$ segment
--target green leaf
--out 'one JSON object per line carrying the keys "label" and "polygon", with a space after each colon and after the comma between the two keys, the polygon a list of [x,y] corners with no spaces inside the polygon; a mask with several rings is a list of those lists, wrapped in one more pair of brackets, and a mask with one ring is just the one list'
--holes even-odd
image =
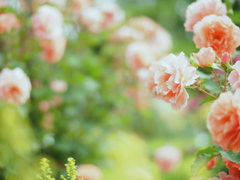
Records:
{"label": "green leaf", "polygon": [[233,14],[233,10],[232,7],[236,0],[225,0],[225,3],[227,7],[228,13],[229,14]]}
{"label": "green leaf", "polygon": [[222,149],[221,147],[217,146],[214,148],[217,149],[222,156],[223,157],[227,158],[229,160],[234,162],[238,164],[240,163],[240,153],[236,153],[238,154],[231,152],[233,151],[227,150],[227,151]]}
{"label": "green leaf", "polygon": [[203,82],[203,87],[208,91],[211,93],[220,93],[221,91],[221,90],[218,83],[212,79],[208,79],[204,84]]}
{"label": "green leaf", "polygon": [[201,106],[206,103],[212,101],[214,101],[216,99],[210,96],[209,96],[207,97],[202,101],[199,103],[199,106]]}
{"label": "green leaf", "polygon": [[215,69],[222,70],[221,66],[219,64],[213,63],[211,67],[211,68]]}
{"label": "green leaf", "polygon": [[206,164],[208,162],[214,157],[218,155],[219,155],[219,153],[217,149],[212,147],[208,147],[208,148],[201,150],[197,153],[196,158],[192,165],[191,166],[191,172],[193,176],[197,175],[197,174]]}

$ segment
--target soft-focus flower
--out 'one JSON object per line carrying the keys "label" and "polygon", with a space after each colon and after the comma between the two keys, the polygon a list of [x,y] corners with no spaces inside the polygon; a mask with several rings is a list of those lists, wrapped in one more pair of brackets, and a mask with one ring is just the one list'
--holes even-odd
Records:
{"label": "soft-focus flower", "polygon": [[123,26],[116,30],[116,31],[113,35],[111,39],[118,42],[121,41],[128,41],[139,40],[143,40],[144,38],[144,34],[141,32],[131,27],[127,26]]}
{"label": "soft-focus flower", "polygon": [[208,66],[208,67],[212,65],[214,62],[216,58],[216,54],[214,50],[210,47],[206,47],[208,48],[201,48],[199,52],[195,54],[193,54],[193,55],[196,59],[198,62],[200,67],[204,67]]}
{"label": "soft-focus flower", "polygon": [[101,171],[97,166],[90,164],[83,164],[85,165],[80,165],[77,169],[77,171],[79,174],[78,178],[84,178],[84,180],[100,180],[102,179],[102,175]]}
{"label": "soft-focus flower", "polygon": [[239,29],[232,21],[229,17],[225,16],[222,16],[210,15],[205,17],[194,26],[194,39],[193,37],[194,43],[195,43],[197,48],[210,47],[214,50],[219,57],[221,57],[223,53],[228,52],[229,54],[233,54],[238,46],[240,45],[240,33]]}
{"label": "soft-focus flower", "polygon": [[240,55],[239,55],[233,58],[233,64],[234,64],[238,61],[240,61]]}
{"label": "soft-focus flower", "polygon": [[38,10],[36,14],[32,17],[32,24],[34,32],[35,35],[40,39],[53,39],[58,38],[58,37],[63,35],[63,31],[62,27],[63,23],[63,17],[60,11],[56,8],[52,6],[48,5],[42,5]]}
{"label": "soft-focus flower", "polygon": [[44,101],[40,101],[38,105],[39,110],[43,112],[44,112],[48,111],[51,107],[50,102],[45,100]]}
{"label": "soft-focus flower", "polygon": [[187,104],[188,94],[184,87],[192,85],[195,81],[198,76],[196,74],[196,68],[190,66],[183,52],[178,55],[178,56],[171,54],[164,58],[154,63],[149,69],[149,80],[148,84],[149,90],[153,93],[155,97],[163,100],[168,103],[170,103],[173,109],[176,110],[183,108]]}
{"label": "soft-focus flower", "polygon": [[186,20],[184,24],[186,31],[193,31],[193,28],[196,23],[206,16],[212,14],[219,15],[219,16],[228,14],[227,13],[227,9],[225,4],[221,2],[223,1],[221,0],[198,0],[189,5],[186,11]]}
{"label": "soft-focus flower", "polygon": [[8,4],[7,0],[0,0],[0,8],[2,8],[8,5]]}
{"label": "soft-focus flower", "polygon": [[63,57],[65,50],[66,46],[66,42],[67,42],[65,37],[64,36],[60,36],[60,37],[54,39],[46,40],[42,40],[41,42],[41,46],[43,50],[42,51],[41,57],[45,60],[50,63],[54,63],[59,61]]}
{"label": "soft-focus flower", "polygon": [[104,21],[103,22],[103,28],[106,29],[110,28],[122,22],[125,18],[125,14],[123,10],[113,1],[105,1],[107,2],[102,2],[97,6],[100,10],[102,12]]}
{"label": "soft-focus flower", "polygon": [[240,178],[233,177],[232,175],[227,175],[226,172],[220,172],[219,174],[219,178],[215,177],[208,180],[240,180]]}
{"label": "soft-focus flower", "polygon": [[211,109],[208,116],[207,123],[207,127],[210,133],[215,144],[220,146],[225,150],[231,150],[236,153],[239,151],[240,147],[240,135],[239,122],[240,116],[239,112],[240,108],[239,103],[240,105],[240,91],[236,91],[233,96],[232,92],[228,91],[221,94],[217,100],[215,100],[211,107]]}
{"label": "soft-focus flower", "polygon": [[235,90],[240,88],[240,61],[237,61],[233,66],[234,70],[232,71],[231,72],[229,75],[228,79],[230,83],[232,90]]}
{"label": "soft-focus flower", "polygon": [[1,99],[13,104],[23,104],[29,99],[30,95],[31,88],[31,84],[29,79],[24,72],[20,68],[16,68],[12,70],[7,68],[4,68],[0,74],[0,99]]}
{"label": "soft-focus flower", "polygon": [[223,158],[224,163],[225,163],[230,175],[231,175],[236,178],[240,178],[240,164],[236,164],[236,163],[231,161],[226,158]]}
{"label": "soft-focus flower", "polygon": [[102,31],[102,25],[104,21],[104,18],[102,13],[99,8],[95,7],[86,7],[88,8],[84,8],[81,12],[80,19],[81,24],[83,24],[90,32],[95,33]]}
{"label": "soft-focus flower", "polygon": [[89,7],[95,0],[73,0],[73,10],[76,16],[79,16],[80,15],[82,10],[85,8]]}
{"label": "soft-focus flower", "polygon": [[13,13],[3,12],[5,13],[0,13],[0,33],[3,33],[12,29],[12,28],[16,28],[18,27],[20,22],[19,21],[17,17]]}
{"label": "soft-focus flower", "polygon": [[165,172],[169,172],[175,170],[178,166],[182,159],[182,152],[176,147],[172,145],[166,145],[156,150],[154,158],[155,161],[161,170]]}
{"label": "soft-focus flower", "polygon": [[67,89],[67,83],[65,81],[61,80],[52,80],[50,83],[50,88],[54,91],[58,93],[62,93],[66,91]]}
{"label": "soft-focus flower", "polygon": [[154,54],[153,54],[152,50],[148,44],[143,42],[132,42],[134,43],[130,43],[127,47],[125,55],[126,57],[127,63],[132,67],[137,69],[142,68],[148,68],[152,62],[153,61],[155,60]]}
{"label": "soft-focus flower", "polygon": [[207,169],[211,170],[216,164],[217,161],[217,157],[213,157],[206,165]]}

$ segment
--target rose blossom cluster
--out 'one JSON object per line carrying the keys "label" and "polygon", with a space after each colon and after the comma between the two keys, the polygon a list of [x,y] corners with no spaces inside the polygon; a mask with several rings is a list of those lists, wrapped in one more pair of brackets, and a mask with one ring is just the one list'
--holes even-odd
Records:
{"label": "rose blossom cluster", "polygon": [[73,2],[74,6],[73,9],[75,14],[77,17],[81,25],[86,28],[89,32],[94,33],[98,33],[104,31],[102,30],[107,30],[112,28],[123,22],[125,18],[125,14],[117,4],[113,1],[106,1],[98,3],[93,3],[93,0],[76,0]]}
{"label": "rose blossom cluster", "polygon": [[45,60],[50,63],[54,63],[60,60],[64,54],[64,53],[66,46],[66,39],[63,33],[63,17],[61,12],[55,7],[48,5],[43,5],[38,8],[37,12],[33,15],[32,20],[32,25],[35,36],[39,39],[42,48],[42,52],[41,57]]}

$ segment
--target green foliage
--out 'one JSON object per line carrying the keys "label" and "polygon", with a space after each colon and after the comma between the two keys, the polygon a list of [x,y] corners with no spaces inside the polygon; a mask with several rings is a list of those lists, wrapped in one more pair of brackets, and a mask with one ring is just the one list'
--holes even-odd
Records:
{"label": "green foliage", "polygon": [[208,161],[209,161],[214,157],[218,155],[219,155],[219,153],[217,149],[210,147],[207,148],[203,150],[201,150],[197,153],[196,158],[191,167],[191,171],[192,175],[196,176],[198,172],[205,166]]}
{"label": "green foliage", "polygon": [[67,178],[66,178],[62,175],[61,174],[61,179],[64,180],[76,180],[77,176],[78,176],[78,172],[76,171],[77,167],[75,165],[75,160],[72,158],[68,158],[68,162],[69,163],[65,164],[67,173]]}
{"label": "green foliage", "polygon": [[37,174],[37,178],[40,180],[54,180],[56,179],[51,177],[52,172],[49,164],[49,160],[45,158],[42,158],[40,164],[40,174]]}
{"label": "green foliage", "polygon": [[217,146],[214,148],[217,149],[221,155],[223,157],[228,159],[229,160],[234,162],[238,164],[240,163],[240,153],[237,153],[237,154],[229,150],[226,150],[228,151],[222,149],[221,147]]}
{"label": "green foliage", "polygon": [[214,101],[216,99],[210,96],[209,96],[207,97],[199,103],[199,106],[203,106],[202,105],[208,102]]}

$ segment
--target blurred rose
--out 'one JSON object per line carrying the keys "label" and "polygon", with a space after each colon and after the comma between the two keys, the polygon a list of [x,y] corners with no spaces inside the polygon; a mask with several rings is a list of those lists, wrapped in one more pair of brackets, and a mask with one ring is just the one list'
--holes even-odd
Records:
{"label": "blurred rose", "polygon": [[53,109],[53,107],[57,107],[61,105],[62,105],[63,101],[62,97],[60,96],[56,96],[58,95],[54,96],[53,96],[50,101],[50,104]]}
{"label": "blurred rose", "polygon": [[229,54],[233,54],[240,43],[240,32],[238,27],[233,23],[229,17],[225,16],[222,16],[210,15],[205,17],[194,26],[194,39],[193,37],[194,43],[195,43],[197,48],[210,47],[214,48],[213,49],[219,57],[221,57],[223,53],[228,52]]}
{"label": "blurred rose", "polygon": [[116,31],[113,35],[111,39],[118,42],[125,41],[142,40],[144,39],[144,37],[143,33],[131,27],[127,26],[123,26],[116,30]]}
{"label": "blurred rose", "polygon": [[20,22],[19,21],[17,17],[13,13],[3,12],[5,13],[0,13],[0,33],[3,33],[12,29],[12,28],[16,28],[18,27]]}
{"label": "blurred rose", "polygon": [[238,153],[240,148],[240,135],[239,122],[240,116],[239,112],[240,108],[239,104],[240,102],[240,91],[236,91],[233,96],[232,92],[228,91],[221,94],[218,99],[216,99],[212,105],[208,116],[207,123],[207,127],[210,133],[215,144],[220,146],[225,150],[231,150],[236,153]]}
{"label": "blurred rose", "polygon": [[40,110],[40,111],[44,112],[48,111],[51,107],[51,106],[49,101],[40,101],[38,105],[38,106]]}
{"label": "blurred rose", "polygon": [[89,7],[95,0],[73,0],[73,10],[76,16],[79,16],[80,15],[82,10],[85,8]]}
{"label": "blurred rose", "polygon": [[222,0],[198,0],[189,5],[186,11],[186,20],[184,24],[186,31],[193,31],[193,28],[195,24],[201,20],[206,16],[212,14],[219,15],[219,16],[228,14],[227,13],[227,9],[224,3],[222,3]]}
{"label": "blurred rose", "polygon": [[0,0],[0,8],[2,8],[8,5],[8,4],[7,0]]}
{"label": "blurred rose", "polygon": [[201,48],[199,52],[195,54],[192,55],[196,58],[196,59],[198,62],[200,67],[206,67],[206,66],[208,67],[212,65],[215,61],[216,57],[216,53],[215,52],[211,47],[206,47],[208,48]]}
{"label": "blurred rose", "polygon": [[155,59],[154,55],[151,48],[150,47],[147,43],[141,42],[131,42],[127,47],[125,54],[127,62],[131,67],[137,69],[144,68],[148,68],[150,65]]}
{"label": "blurred rose", "polygon": [[231,72],[229,75],[228,79],[230,83],[232,90],[235,90],[240,89],[240,61],[237,61],[233,66],[234,70],[232,71]]}
{"label": "blurred rose", "polygon": [[223,158],[224,163],[225,163],[230,175],[231,175],[236,178],[240,178],[240,164],[236,164],[236,163],[231,161],[226,158]]}
{"label": "blurred rose", "polygon": [[187,104],[188,94],[184,87],[192,85],[195,81],[198,76],[196,74],[196,68],[191,67],[189,63],[185,57],[184,53],[180,53],[178,56],[171,54],[164,58],[158,61],[151,65],[149,69],[149,80],[148,85],[149,89],[154,95],[154,97],[161,99],[170,104],[174,110],[178,110],[182,108]]}
{"label": "blurred rose", "polygon": [[107,29],[119,24],[120,23],[125,19],[125,14],[116,3],[113,2],[115,1],[105,1],[107,2],[103,2],[99,3],[98,7],[102,13],[103,15],[103,29]]}
{"label": "blurred rose", "polygon": [[65,37],[64,36],[60,36],[60,37],[53,39],[47,40],[43,40],[41,41],[42,53],[41,55],[42,59],[43,59],[50,63],[55,63],[59,61],[63,56],[65,51],[66,45],[67,42]]}
{"label": "blurred rose", "polygon": [[233,64],[234,64],[238,61],[240,61],[240,55],[239,55],[233,58]]}
{"label": "blurred rose", "polygon": [[240,180],[240,178],[234,177],[231,175],[227,175],[226,172],[220,172],[219,174],[219,178],[215,177],[208,180]]}
{"label": "blurred rose", "polygon": [[52,80],[50,83],[50,88],[54,91],[58,93],[62,93],[66,91],[68,86],[66,82],[62,80]]}
{"label": "blurred rose", "polygon": [[104,18],[102,13],[99,8],[95,7],[90,7],[83,9],[81,12],[80,21],[90,32],[95,33],[102,31],[102,25],[104,21]]}
{"label": "blurred rose", "polygon": [[60,11],[56,8],[52,6],[48,5],[41,5],[36,14],[33,15],[32,20],[33,31],[37,38],[42,39],[55,39],[60,37],[63,35],[63,31],[62,27],[63,23],[63,17]]}
{"label": "blurred rose", "polygon": [[102,175],[101,171],[97,166],[90,164],[83,164],[85,165],[80,165],[77,169],[77,171],[79,174],[78,178],[84,178],[84,180],[100,180],[102,179]]}
{"label": "blurred rose", "polygon": [[6,68],[4,68],[0,74],[0,99],[1,99],[13,104],[23,104],[29,99],[30,95],[31,88],[31,84],[30,80],[22,70],[23,69],[17,68],[13,69],[13,70]]}
{"label": "blurred rose", "polygon": [[207,169],[210,170],[215,166],[217,161],[217,157],[213,157],[206,165]]}
{"label": "blurred rose", "polygon": [[162,171],[165,172],[170,172],[176,169],[180,163],[182,159],[182,152],[176,147],[172,145],[166,145],[164,146],[159,148],[155,153],[154,159],[157,164]]}

